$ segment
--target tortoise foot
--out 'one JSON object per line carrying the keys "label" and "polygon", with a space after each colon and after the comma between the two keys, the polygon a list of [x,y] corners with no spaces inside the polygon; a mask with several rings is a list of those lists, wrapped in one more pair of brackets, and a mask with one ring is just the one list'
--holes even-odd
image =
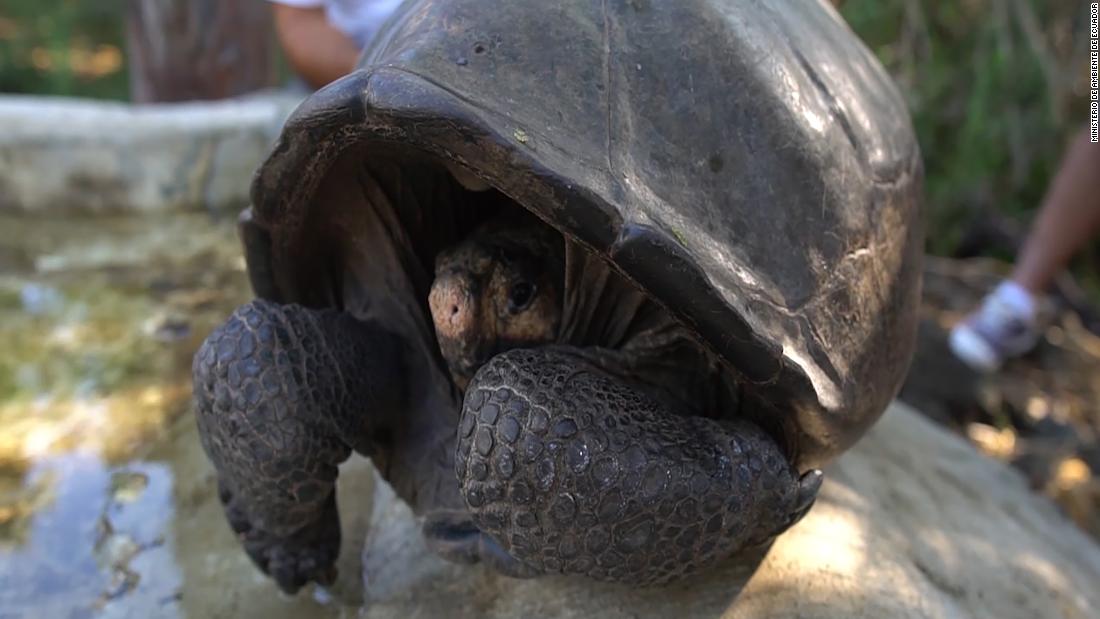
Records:
{"label": "tortoise foot", "polygon": [[460,485],[477,527],[497,539],[505,551],[540,572],[584,574],[595,579],[645,585],[667,583],[769,541],[799,519],[812,505],[822,478],[818,470],[799,476],[771,437],[749,421],[716,422],[705,418],[678,416],[617,377],[564,347],[508,351],[495,357],[476,374],[465,396],[455,464]]}
{"label": "tortoise foot", "polygon": [[273,577],[281,588],[292,594],[308,581],[331,582],[340,542],[340,529],[335,494],[337,467],[355,449],[370,452],[372,423],[398,401],[400,364],[392,363],[400,351],[392,335],[334,310],[316,311],[293,305],[283,306],[258,299],[241,307],[208,337],[194,358],[193,373],[196,416],[203,446],[218,473],[219,491],[228,520],[255,564]]}
{"label": "tortoise foot", "polygon": [[309,523],[288,536],[275,536],[253,526],[246,513],[235,500],[233,493],[219,483],[219,496],[230,525],[249,557],[260,570],[272,577],[281,590],[289,594],[294,594],[303,586],[312,581],[322,585],[329,585],[335,582],[337,574],[335,566],[340,547],[340,526],[334,493],[325,503],[317,520]]}

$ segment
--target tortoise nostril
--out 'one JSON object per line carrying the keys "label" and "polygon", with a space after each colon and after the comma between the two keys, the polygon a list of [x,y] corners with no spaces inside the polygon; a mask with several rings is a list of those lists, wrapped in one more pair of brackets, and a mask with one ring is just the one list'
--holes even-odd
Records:
{"label": "tortoise nostril", "polygon": [[453,301],[450,306],[449,314],[446,315],[446,321],[454,331],[456,335],[463,332],[470,326],[469,323],[471,316],[472,309],[464,303],[460,301]]}
{"label": "tortoise nostril", "polygon": [[437,278],[430,293],[429,302],[432,318],[438,335],[442,337],[462,337],[468,334],[478,310],[476,303],[470,292],[470,283],[454,276],[446,278]]}

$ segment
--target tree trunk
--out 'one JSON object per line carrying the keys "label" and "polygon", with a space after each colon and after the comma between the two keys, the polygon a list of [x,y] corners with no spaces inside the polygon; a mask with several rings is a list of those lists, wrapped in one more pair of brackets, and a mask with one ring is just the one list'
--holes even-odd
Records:
{"label": "tree trunk", "polygon": [[134,102],[162,102],[201,99],[219,99],[242,94],[274,85],[277,78],[274,39],[268,3],[262,0],[128,0],[127,28],[131,97]]}

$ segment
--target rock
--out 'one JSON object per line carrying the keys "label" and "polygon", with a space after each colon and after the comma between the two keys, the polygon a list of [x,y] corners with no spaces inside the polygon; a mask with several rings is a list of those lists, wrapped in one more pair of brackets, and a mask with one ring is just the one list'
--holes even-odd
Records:
{"label": "rock", "polygon": [[376,484],[373,518],[363,557],[367,603],[363,617],[668,617],[797,617],[801,619],[920,618],[1093,618],[1100,605],[1100,547],[1069,522],[1047,500],[1030,492],[1017,472],[979,454],[962,440],[935,426],[903,404],[894,404],[861,443],[829,468],[821,497],[805,519],[777,541],[737,598],[734,589],[744,570],[731,564],[691,582],[660,589],[640,589],[591,583],[577,578],[558,577],[521,581],[500,577],[479,566],[455,566],[428,554],[411,514],[384,484]]}
{"label": "rock", "polygon": [[283,122],[302,97],[283,93],[266,93],[224,101],[148,105],[30,96],[0,96],[0,193],[0,212],[160,211],[190,209],[236,209],[248,203],[249,178],[266,155]]}

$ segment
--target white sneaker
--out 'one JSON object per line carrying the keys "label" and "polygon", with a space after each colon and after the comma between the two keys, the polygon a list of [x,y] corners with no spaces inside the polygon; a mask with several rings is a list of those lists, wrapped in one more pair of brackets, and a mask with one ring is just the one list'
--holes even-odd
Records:
{"label": "white sneaker", "polygon": [[1007,359],[1024,354],[1035,346],[1043,329],[1039,319],[1038,302],[1029,292],[1014,282],[1004,282],[985,298],[980,308],[954,327],[950,334],[949,343],[954,354],[968,365],[978,371],[991,372],[999,368]]}

